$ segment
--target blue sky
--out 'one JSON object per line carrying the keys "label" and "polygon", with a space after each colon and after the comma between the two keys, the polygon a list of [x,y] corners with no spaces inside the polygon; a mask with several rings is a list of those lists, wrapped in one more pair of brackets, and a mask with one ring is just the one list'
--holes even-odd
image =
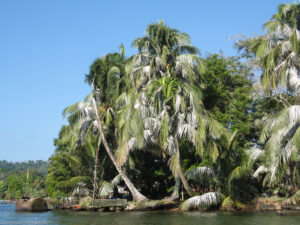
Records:
{"label": "blue sky", "polygon": [[231,37],[241,33],[247,36],[261,33],[262,24],[275,14],[278,4],[292,2],[285,0],[225,0],[208,1],[200,0],[173,1],[161,0],[144,1],[130,0],[109,1],[77,0],[1,0],[0,5],[0,92],[1,99],[0,112],[0,160],[17,161],[34,160],[41,159],[46,160],[54,153],[53,141],[64,121],[62,117],[62,110],[67,106],[81,100],[89,93],[90,89],[84,81],[84,75],[88,73],[89,65],[98,57],[115,50],[123,42],[129,55],[136,51],[131,46],[132,40],[143,35],[147,25],[152,22],[156,22],[161,19],[169,25],[189,34],[194,45],[200,48],[203,55],[210,53],[217,53],[221,50],[227,55],[236,55]]}

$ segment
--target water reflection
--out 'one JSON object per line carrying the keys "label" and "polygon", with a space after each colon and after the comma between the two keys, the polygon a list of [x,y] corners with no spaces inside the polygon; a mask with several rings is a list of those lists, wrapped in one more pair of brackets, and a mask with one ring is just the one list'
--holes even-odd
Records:
{"label": "water reflection", "polygon": [[233,225],[269,225],[267,224],[276,225],[300,225],[300,216],[276,216],[275,212],[257,213],[233,213],[211,212],[180,212],[176,213],[164,212],[126,212],[112,213],[82,212],[60,211],[55,211],[40,213],[16,213],[14,210],[14,205],[0,205],[0,225],[19,225],[24,224],[37,225],[83,225],[87,224],[92,225],[171,225]]}

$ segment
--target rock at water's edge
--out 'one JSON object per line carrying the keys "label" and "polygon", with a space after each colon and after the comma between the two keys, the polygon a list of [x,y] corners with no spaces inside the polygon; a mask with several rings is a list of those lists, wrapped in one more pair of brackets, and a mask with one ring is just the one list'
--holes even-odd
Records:
{"label": "rock at water's edge", "polygon": [[33,198],[29,199],[23,199],[17,200],[15,207],[16,212],[17,211],[34,212],[38,212],[47,211],[48,209],[46,200],[39,198]]}

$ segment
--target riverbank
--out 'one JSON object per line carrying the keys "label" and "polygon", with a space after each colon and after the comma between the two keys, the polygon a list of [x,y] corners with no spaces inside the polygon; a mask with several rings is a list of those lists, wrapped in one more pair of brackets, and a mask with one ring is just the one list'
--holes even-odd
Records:
{"label": "riverbank", "polygon": [[101,212],[106,211],[147,211],[164,210],[168,210],[179,211],[180,206],[181,202],[180,201],[158,200],[147,201],[138,203],[133,201],[128,201],[124,199],[96,199],[94,200],[90,197],[85,197],[80,199],[76,201],[76,199],[70,197],[68,198],[54,199],[50,199],[46,200],[48,204],[48,208],[53,209],[63,210],[84,211],[97,211]]}
{"label": "riverbank", "polygon": [[262,211],[272,211],[293,210],[300,210],[300,199],[296,199],[292,197],[287,199],[285,198],[275,197],[271,197],[269,198],[257,198],[250,202],[246,204],[241,203],[237,201],[235,201],[229,198],[226,198],[223,202],[221,208],[222,211],[233,211],[231,212],[238,211],[255,211],[253,212]]}
{"label": "riverbank", "polygon": [[[52,200],[47,200],[50,209],[66,210],[79,211],[96,211],[100,212],[111,211],[157,211],[180,212],[184,211],[181,208],[182,201],[156,200],[138,203],[136,202],[123,200],[95,200],[94,205],[91,197],[86,197],[79,200],[80,201],[76,201],[72,198],[62,199],[51,201]],[[191,210],[194,211],[213,211],[236,212],[253,212],[274,211],[293,210],[298,211],[300,216],[300,206],[299,202],[293,202],[288,199],[276,197],[270,198],[256,198],[251,202],[247,204],[243,204],[239,202],[231,200],[225,199],[223,203],[220,207],[215,208]],[[122,203],[118,203],[118,201],[122,201]]]}

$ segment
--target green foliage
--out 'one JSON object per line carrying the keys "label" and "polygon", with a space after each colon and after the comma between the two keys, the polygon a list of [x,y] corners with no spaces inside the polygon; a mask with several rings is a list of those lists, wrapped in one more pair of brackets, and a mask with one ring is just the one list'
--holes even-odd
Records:
{"label": "green foliage", "polygon": [[119,94],[119,90],[122,86],[122,77],[125,71],[124,62],[125,57],[124,52],[124,48],[121,48],[121,53],[114,53],[108,54],[96,60],[90,67],[90,72],[86,76],[86,81],[91,85],[95,86],[100,91],[101,95],[101,101],[107,103],[109,102],[114,103]]}
{"label": "green foliage", "polygon": [[136,151],[132,153],[132,158],[135,163],[135,167],[127,171],[130,177],[134,182],[141,190],[141,192],[151,199],[162,199],[169,193],[168,188],[174,185],[174,179],[168,167],[165,159],[158,158],[149,152],[140,151]]}
{"label": "green foliage", "polygon": [[251,72],[250,68],[240,61],[240,59],[235,57],[223,57],[215,54],[206,57],[206,65],[207,69],[204,78],[206,86],[203,92],[203,103],[206,109],[212,112],[218,121],[232,131],[237,131],[233,145],[233,146],[243,148],[251,138],[251,130],[252,116],[250,111],[251,107],[253,90],[252,85]]}
{"label": "green foliage", "polygon": [[0,181],[0,199],[19,199],[23,197],[44,197],[46,196],[45,187],[45,178],[43,174],[32,170],[27,170],[29,171],[13,171],[9,173],[9,174],[4,180]]}
{"label": "green foliage", "polygon": [[[86,78],[89,83],[95,85],[100,91],[102,104],[99,111],[106,124],[106,134],[112,147],[116,149],[115,154],[118,163],[126,167],[130,178],[135,178],[137,186],[148,196],[152,198],[163,198],[174,184],[174,176],[178,176],[177,172],[181,170],[186,171],[201,165],[208,166],[216,171],[219,179],[224,181],[241,157],[241,148],[249,141],[251,117],[249,111],[251,100],[252,82],[248,77],[249,69],[236,58],[226,58],[215,55],[209,56],[204,60],[195,55],[198,51],[190,45],[189,37],[160,23],[156,25],[149,25],[147,36],[139,39],[134,42],[139,49],[139,54],[128,59],[126,65],[122,63],[118,54],[109,54],[97,60],[91,67],[90,73]],[[70,194],[74,186],[68,181],[73,177],[82,176],[87,178],[93,176],[84,170],[92,171],[92,167],[82,167],[82,157],[86,154],[94,157],[93,150],[96,138],[87,132],[85,136],[81,136],[84,144],[79,150],[83,153],[78,155],[77,139],[72,134],[76,125],[75,121],[79,107],[89,107],[89,103],[87,101],[69,107],[64,111],[69,114],[70,126],[63,127],[59,136],[55,141],[57,148],[57,152],[50,161],[51,168],[61,168],[48,173],[48,193]],[[202,185],[203,189],[216,186],[218,179],[209,179],[208,185],[198,179],[189,179],[194,188]],[[237,140],[232,144],[230,134],[221,124],[233,131],[237,130]],[[116,104],[111,101],[113,95],[110,94],[111,89],[118,90]],[[106,175],[105,166],[100,163],[100,171]],[[182,38],[182,43],[176,39],[172,40],[172,35]],[[167,161],[172,170],[173,177],[167,169]],[[151,139],[145,137],[145,130],[150,133]],[[109,81],[120,86],[109,86]],[[59,157],[64,157],[65,163],[60,162]],[[90,179],[86,179],[89,188],[91,188]],[[112,180],[102,178],[100,182]],[[133,79],[134,84],[127,82]],[[170,31],[169,37],[164,35]],[[110,76],[117,75],[116,79]],[[220,164],[222,169],[217,169]],[[234,151],[228,151],[232,147]],[[224,102],[229,104],[228,108]]]}
{"label": "green foliage", "polygon": [[[77,187],[78,183],[83,182],[90,191],[92,188],[92,181],[94,166],[95,150],[98,146],[98,136],[88,132],[81,146],[76,145],[78,138],[78,136],[69,135],[72,129],[68,126],[63,126],[61,130],[58,138],[53,141],[56,147],[56,152],[49,160],[49,166],[47,176],[46,178],[47,190],[48,195],[52,197],[59,197],[70,196],[75,188]],[[109,173],[106,171],[111,171],[113,166],[109,163],[107,154],[101,146],[99,153],[99,164],[101,165],[101,169],[97,176],[99,184],[105,180],[110,180],[117,174],[114,172]]]}
{"label": "green foliage", "polygon": [[221,208],[221,209],[226,211],[235,210],[236,206],[236,202],[229,196],[225,198],[222,203]]}
{"label": "green foliage", "polygon": [[82,198],[79,200],[79,205],[83,208],[87,208],[93,205],[93,198],[92,198],[89,196]]}
{"label": "green foliage", "polygon": [[[85,80],[93,87],[93,93],[82,102],[74,104],[66,108],[63,115],[68,116],[69,124],[61,128],[58,138],[54,140],[56,148],[55,154],[50,158],[46,182],[49,196],[69,196],[79,182],[84,182],[89,190],[93,190],[93,181],[101,197],[107,197],[114,192],[117,172],[109,159],[99,136],[96,117],[99,116],[105,135],[116,161],[141,192],[150,198],[163,198],[173,190],[172,196],[178,199],[180,190],[184,188],[189,195],[202,194],[186,201],[183,205],[183,209],[216,207],[221,203],[222,195],[214,192],[206,193],[213,190],[229,195],[228,204],[244,203],[251,200],[267,187],[262,185],[269,182],[272,177],[270,162],[279,166],[277,181],[289,173],[288,184],[297,184],[298,174],[297,160],[299,145],[299,122],[298,113],[287,113],[295,101],[294,96],[298,92],[297,65],[299,52],[298,33],[295,29],[300,24],[291,17],[299,14],[299,6],[295,5],[280,5],[279,11],[265,26],[269,34],[257,38],[244,40],[239,43],[248,58],[255,57],[262,72],[261,80],[265,93],[254,85],[254,68],[238,57],[226,57],[215,54],[202,58],[197,48],[192,46],[189,35],[165,25],[162,21],[148,26],[145,36],[133,40],[133,46],[138,47],[138,53],[126,59],[123,46],[120,53],[111,53],[97,59],[91,66]],[[253,150],[250,155],[244,150],[253,145],[258,148],[265,148],[265,153]],[[284,81],[288,81],[287,92],[278,92],[279,86],[284,86]],[[291,27],[290,32],[281,29],[284,23]],[[281,151],[292,145],[294,151]],[[0,190],[7,186],[0,182]],[[118,185],[123,185],[125,180],[119,180]],[[92,99],[96,100],[96,106],[92,105]],[[95,159],[97,150],[100,155]],[[263,134],[259,140],[261,130]]]}
{"label": "green foliage", "polygon": [[243,50],[248,55],[256,56],[254,63],[262,69],[262,73],[260,78],[263,87],[266,92],[276,93],[283,88],[298,96],[299,92],[300,82],[298,75],[299,67],[299,24],[300,6],[299,2],[294,4],[281,4],[278,8],[278,12],[272,16],[271,20],[266,23],[264,27],[267,33],[258,37],[250,38],[244,40],[240,40],[237,44],[239,49]]}
{"label": "green foliage", "polygon": [[256,183],[252,176],[252,170],[248,168],[243,166],[239,166],[234,169],[231,173],[228,180],[229,185],[229,189],[231,197],[243,203],[246,203],[251,201],[258,195],[258,191],[256,187]]}
{"label": "green foliage", "polygon": [[40,160],[34,161],[30,160],[26,162],[8,162],[3,159],[0,163],[0,199],[18,199],[24,197],[41,197],[46,196],[45,187],[45,175],[47,170],[48,164],[47,162]]}
{"label": "green foliage", "polygon": [[[240,48],[249,55],[255,57],[254,63],[259,66],[262,72],[260,78],[265,93],[270,100],[262,99],[258,100],[267,103],[278,101],[273,106],[265,108],[264,113],[258,112],[260,119],[264,121],[259,125],[263,128],[260,137],[260,145],[264,149],[265,153],[260,163],[262,164],[255,173],[257,174],[261,168],[264,168],[260,174],[259,178],[263,179],[263,185],[280,189],[281,186],[292,187],[293,191],[297,190],[299,175],[299,167],[296,159],[299,157],[298,147],[299,137],[298,131],[299,127],[299,93],[300,88],[299,69],[299,43],[300,5],[298,1],[293,4],[283,4],[279,5],[278,10],[264,26],[267,33],[258,37],[241,40],[238,44]],[[267,111],[271,109],[271,113],[264,118],[260,117]],[[262,109],[265,106],[261,105]],[[289,191],[284,192],[289,194]]]}

